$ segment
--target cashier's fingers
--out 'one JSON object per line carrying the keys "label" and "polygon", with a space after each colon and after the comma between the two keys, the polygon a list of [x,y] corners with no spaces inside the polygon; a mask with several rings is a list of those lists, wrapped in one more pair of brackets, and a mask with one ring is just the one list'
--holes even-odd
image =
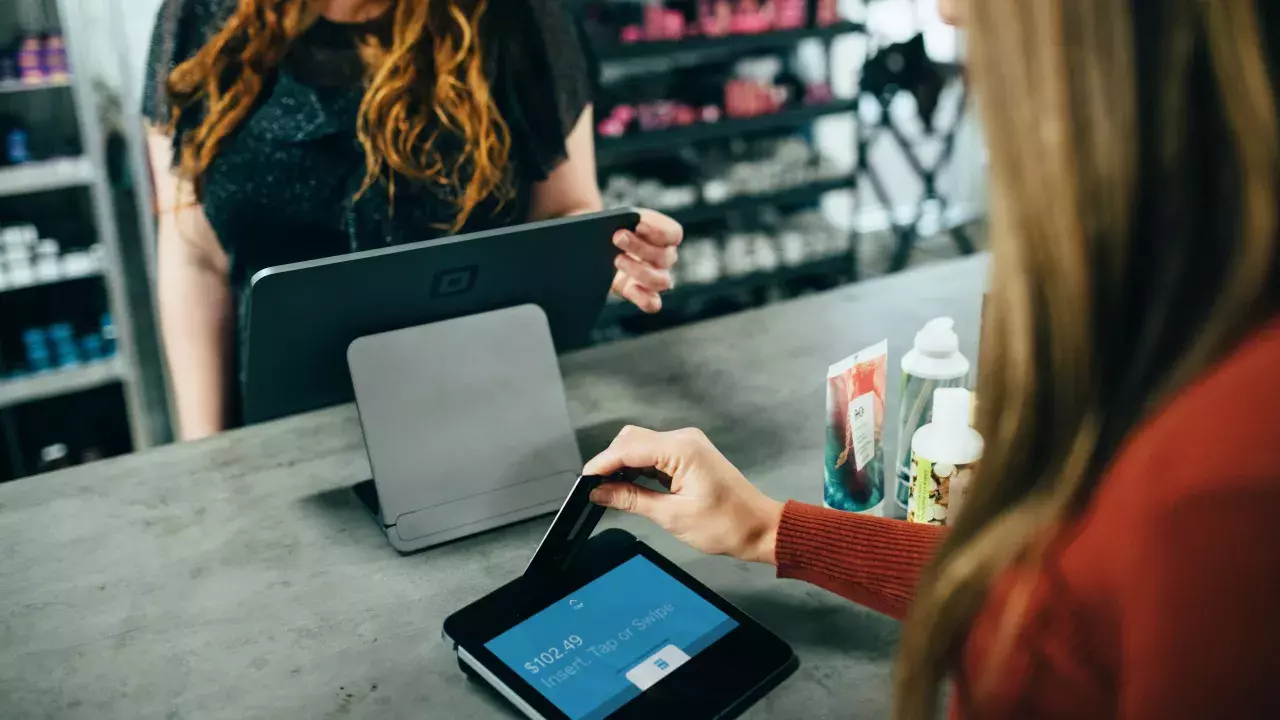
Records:
{"label": "cashier's fingers", "polygon": [[672,272],[668,269],[659,269],[645,262],[641,262],[624,253],[618,255],[615,259],[615,265],[616,269],[647,289],[657,292],[664,292],[673,288]]}
{"label": "cashier's fingers", "polygon": [[614,294],[632,303],[645,312],[651,314],[659,312],[663,306],[660,293],[645,287],[621,271],[616,274],[612,289]]}
{"label": "cashier's fingers", "polygon": [[628,230],[620,230],[614,235],[613,240],[615,246],[625,253],[658,269],[670,269],[676,264],[678,257],[678,249],[673,245],[665,245],[650,241],[647,237]]}
{"label": "cashier's fingers", "polygon": [[642,209],[640,213],[640,221],[636,229],[636,234],[645,242],[653,245],[675,247],[683,241],[684,231],[680,223],[668,216],[652,210]]}

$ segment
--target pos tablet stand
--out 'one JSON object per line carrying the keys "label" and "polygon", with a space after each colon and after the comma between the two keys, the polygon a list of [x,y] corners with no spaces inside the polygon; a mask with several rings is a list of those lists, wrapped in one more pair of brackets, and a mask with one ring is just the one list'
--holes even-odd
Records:
{"label": "pos tablet stand", "polygon": [[546,316],[538,306],[526,305],[359,338],[348,348],[348,362],[374,480],[356,486],[356,492],[378,519],[393,547],[403,554],[556,510],[576,479],[583,462],[568,414],[561,375]]}

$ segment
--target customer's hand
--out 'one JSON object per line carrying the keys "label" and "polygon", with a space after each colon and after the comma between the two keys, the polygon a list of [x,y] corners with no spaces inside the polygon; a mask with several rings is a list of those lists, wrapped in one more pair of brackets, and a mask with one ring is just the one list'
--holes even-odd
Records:
{"label": "customer's hand", "polygon": [[614,235],[614,243],[621,251],[615,262],[617,272],[612,288],[615,294],[631,302],[645,312],[657,313],[663,305],[659,294],[673,288],[672,269],[677,260],[677,249],[683,238],[683,227],[672,218],[651,210],[640,210],[640,221],[635,232],[621,230]]}
{"label": "customer's hand", "polygon": [[692,429],[663,433],[627,426],[606,450],[587,464],[583,474],[606,476],[625,469],[653,469],[669,478],[669,493],[661,493],[624,482],[606,483],[593,492],[592,500],[600,505],[644,516],[670,532],[681,541],[705,553],[725,555],[748,561],[776,564],[774,549],[783,506],[758,490],[716,449],[701,431]]}

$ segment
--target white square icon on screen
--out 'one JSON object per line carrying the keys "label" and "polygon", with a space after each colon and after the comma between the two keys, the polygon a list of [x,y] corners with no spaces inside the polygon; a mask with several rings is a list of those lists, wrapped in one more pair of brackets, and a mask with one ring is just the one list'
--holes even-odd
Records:
{"label": "white square icon on screen", "polygon": [[674,645],[668,645],[633,668],[626,673],[626,679],[643,691],[651,687],[660,680],[687,662],[690,658],[687,654]]}

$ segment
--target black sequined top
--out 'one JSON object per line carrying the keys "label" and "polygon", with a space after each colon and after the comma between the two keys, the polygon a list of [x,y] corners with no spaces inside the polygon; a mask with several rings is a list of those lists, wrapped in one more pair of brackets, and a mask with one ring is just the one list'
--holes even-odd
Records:
{"label": "black sequined top", "polygon": [[[389,11],[380,20],[351,25],[320,20],[305,32],[265,86],[251,115],[224,143],[204,179],[203,208],[230,260],[230,285],[242,329],[247,281],[262,268],[392,244],[430,239],[449,232],[455,208],[447,188],[397,179],[393,213],[388,192],[382,184],[354,200],[365,176],[365,155],[356,138],[356,116],[363,93],[364,66],[357,52],[357,40],[369,33],[389,34],[393,17]],[[590,85],[575,28],[558,0],[491,0],[482,24],[484,61],[494,97],[512,135],[512,160],[508,176],[515,195],[505,203],[487,200],[473,211],[463,231],[482,230],[527,221],[531,185],[544,179],[565,157],[565,139],[590,100]],[[172,119],[164,87],[169,71],[196,53],[237,7],[237,0],[165,0],[157,18],[143,98],[143,113],[160,126]],[[175,142],[202,120],[199,112],[185,112],[175,130]],[[439,148],[447,159],[450,148]]]}

